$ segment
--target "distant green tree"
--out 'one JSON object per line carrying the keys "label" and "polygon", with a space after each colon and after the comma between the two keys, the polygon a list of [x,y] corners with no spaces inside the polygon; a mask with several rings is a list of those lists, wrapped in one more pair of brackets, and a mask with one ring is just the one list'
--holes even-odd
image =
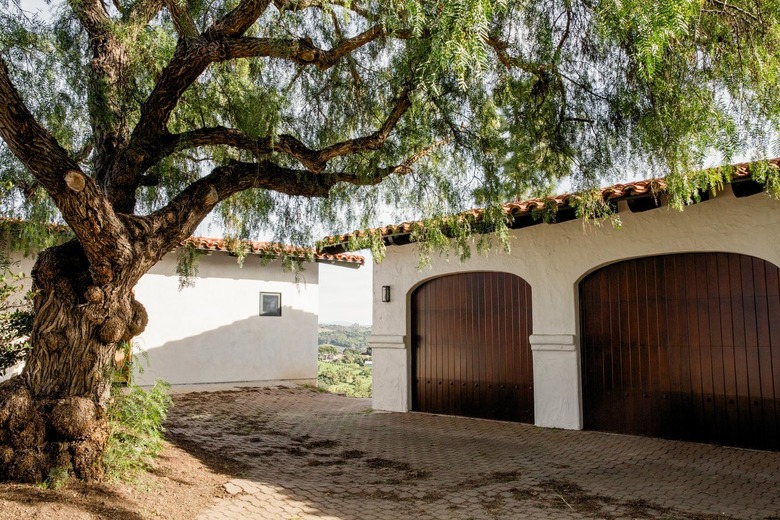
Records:
{"label": "distant green tree", "polygon": [[365,362],[362,355],[358,350],[354,349],[345,349],[342,354],[342,362],[348,364],[354,364],[359,366],[363,366]]}
{"label": "distant green tree", "polygon": [[319,344],[331,344],[345,349],[349,348],[357,350],[361,352],[365,352],[369,349],[368,338],[371,333],[371,327],[355,324],[347,326],[332,324],[325,324],[321,326],[318,339]]}
{"label": "distant green tree", "polygon": [[339,351],[335,346],[331,345],[320,345],[318,351],[318,356],[319,360],[324,361],[328,361],[333,360]]}
{"label": "distant green tree", "polygon": [[340,362],[319,362],[319,370],[318,383],[319,387],[329,392],[341,394],[353,397],[371,397],[372,377],[372,371],[370,367],[366,367],[355,364]]}

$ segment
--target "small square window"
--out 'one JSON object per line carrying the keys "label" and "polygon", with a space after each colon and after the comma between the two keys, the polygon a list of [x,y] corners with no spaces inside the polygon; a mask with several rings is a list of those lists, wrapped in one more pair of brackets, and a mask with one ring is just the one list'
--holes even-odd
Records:
{"label": "small square window", "polygon": [[260,316],[281,316],[281,293],[260,292]]}

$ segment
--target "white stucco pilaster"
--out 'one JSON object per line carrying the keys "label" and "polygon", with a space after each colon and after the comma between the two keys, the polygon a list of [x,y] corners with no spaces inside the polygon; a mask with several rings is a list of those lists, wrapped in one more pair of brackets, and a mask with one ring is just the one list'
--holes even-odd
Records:
{"label": "white stucco pilaster", "polygon": [[582,429],[582,424],[579,355],[574,335],[566,334],[532,334],[529,339],[533,353],[534,397],[535,424],[538,426],[568,429]]}
{"label": "white stucco pilaster", "polygon": [[373,367],[373,408],[377,410],[401,412],[409,412],[410,378],[409,357],[404,335],[373,335],[367,339],[372,349]]}

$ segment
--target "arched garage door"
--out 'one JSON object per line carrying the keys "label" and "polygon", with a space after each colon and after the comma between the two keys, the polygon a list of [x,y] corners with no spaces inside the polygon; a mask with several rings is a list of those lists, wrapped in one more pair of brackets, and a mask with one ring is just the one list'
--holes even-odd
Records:
{"label": "arched garage door", "polygon": [[718,253],[689,253],[634,259],[609,265],[587,276],[580,285],[584,411],[585,427],[591,429],[780,450],[780,282],[776,265],[746,255]]}
{"label": "arched garage door", "polygon": [[413,410],[426,412],[527,422],[533,422],[532,360],[529,338],[531,331],[531,287],[521,278],[508,273],[486,272],[472,272],[445,276],[428,281],[415,290],[411,298],[413,346],[412,360]]}

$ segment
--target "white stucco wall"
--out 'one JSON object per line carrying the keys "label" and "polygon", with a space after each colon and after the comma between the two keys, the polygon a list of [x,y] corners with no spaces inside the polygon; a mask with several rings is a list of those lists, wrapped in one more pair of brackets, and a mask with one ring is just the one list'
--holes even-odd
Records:
{"label": "white stucco wall", "polygon": [[[176,254],[170,253],[140,280],[135,290],[136,298],[146,307],[149,317],[148,328],[134,340],[148,355],[148,367],[143,359],[144,372],[136,376],[138,384],[151,384],[159,377],[173,384],[284,380],[316,384],[317,369],[318,287],[318,263],[307,263],[299,283],[295,284],[295,273],[284,272],[278,260],[263,266],[257,256],[247,256],[242,269],[235,258],[219,251],[200,258],[198,276],[193,287],[178,290],[178,277],[175,273]],[[281,292],[282,315],[278,317],[259,315],[259,292]]]}
{"label": "white stucco wall", "polygon": [[[141,278],[135,289],[136,298],[145,306],[149,316],[149,326],[133,341],[148,354],[148,361],[143,357],[139,357],[144,372],[136,375],[136,384],[149,385],[159,378],[175,384],[277,381],[287,381],[316,384],[317,375],[318,291],[319,263],[307,263],[298,283],[293,272],[284,272],[278,260],[262,266],[258,256],[248,255],[241,269],[235,258],[219,251],[201,256],[195,286],[178,291],[178,277],[175,272],[176,255],[173,251]],[[281,293],[282,313],[281,317],[259,316],[259,295],[261,291]],[[14,254],[12,258],[20,263],[13,270],[30,274],[35,259]],[[0,378],[6,379],[22,370],[20,366]]]}
{"label": "white stucco wall", "polygon": [[[751,255],[780,265],[780,202],[761,194],[737,199],[728,188],[710,201],[688,207],[682,212],[663,207],[640,213],[631,213],[623,201],[619,206],[622,228],[616,229],[608,223],[600,227],[577,220],[556,224],[541,224],[511,232],[511,253],[496,251],[486,256],[478,255],[462,264],[455,255],[450,259],[433,256],[430,267],[418,270],[418,252],[415,245],[388,247],[385,260],[374,267],[374,314],[372,347],[374,356],[374,407],[381,410],[408,411],[411,401],[409,395],[410,355],[409,304],[411,292],[421,283],[437,276],[466,271],[502,271],[519,275],[531,285],[533,306],[533,333],[530,339],[533,351],[535,423],[540,426],[582,429],[582,416],[578,327],[578,283],[584,275],[603,265],[629,258],[680,252],[730,252]],[[382,285],[391,286],[392,302],[381,303]]]}

